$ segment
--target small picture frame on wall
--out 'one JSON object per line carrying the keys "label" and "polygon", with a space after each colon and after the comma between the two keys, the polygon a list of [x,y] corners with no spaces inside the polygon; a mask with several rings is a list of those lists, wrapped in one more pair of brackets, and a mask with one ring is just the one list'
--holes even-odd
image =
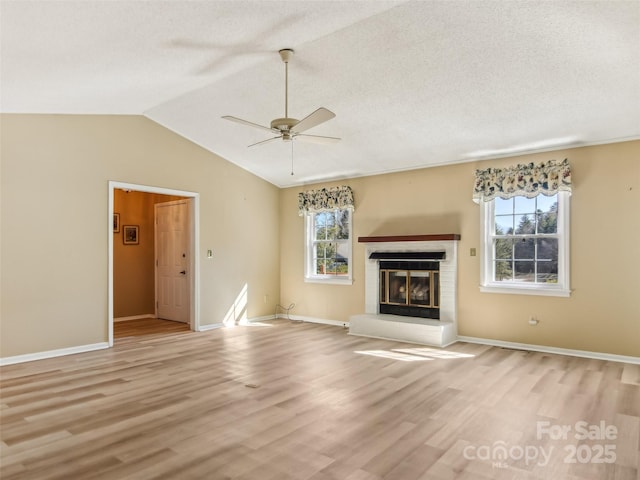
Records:
{"label": "small picture frame on wall", "polygon": [[119,233],[120,231],[120,214],[118,213],[114,213],[113,216],[113,233]]}
{"label": "small picture frame on wall", "polygon": [[123,243],[126,245],[135,245],[139,244],[139,227],[134,225],[123,225]]}

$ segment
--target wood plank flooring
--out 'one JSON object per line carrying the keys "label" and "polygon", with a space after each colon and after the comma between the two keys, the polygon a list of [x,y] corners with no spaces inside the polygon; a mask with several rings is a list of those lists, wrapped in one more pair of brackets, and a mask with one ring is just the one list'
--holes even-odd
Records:
{"label": "wood plank flooring", "polygon": [[[32,479],[137,479],[330,480],[497,479],[638,480],[640,440],[640,366],[460,343],[442,350],[408,344],[349,336],[343,328],[278,320],[262,325],[220,329],[199,333],[182,331],[120,337],[112,349],[1,367],[1,452],[0,479],[5,480]],[[615,438],[576,440],[582,421],[588,426],[605,425],[616,430]],[[566,425],[571,429],[566,438],[551,438]]]}
{"label": "wood plank flooring", "polygon": [[[116,322],[114,322],[114,338],[115,342],[122,343],[121,341],[125,339],[129,340],[132,337],[163,335],[170,333],[189,332],[190,328],[188,324],[180,322],[158,319],[138,319]],[[134,342],[140,339],[134,338]]]}

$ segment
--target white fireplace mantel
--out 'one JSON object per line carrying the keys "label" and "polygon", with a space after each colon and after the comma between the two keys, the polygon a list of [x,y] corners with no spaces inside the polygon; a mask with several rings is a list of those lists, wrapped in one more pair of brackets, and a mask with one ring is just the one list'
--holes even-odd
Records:
{"label": "white fireplace mantel", "polygon": [[[457,341],[457,245],[461,235],[453,234],[428,235],[381,237],[359,237],[359,243],[365,243],[365,314],[353,315],[350,319],[350,334],[418,343],[443,347]],[[388,252],[445,252],[445,258],[440,261],[440,320],[435,320],[384,314],[379,314],[379,260],[369,258],[373,252],[379,253]]]}

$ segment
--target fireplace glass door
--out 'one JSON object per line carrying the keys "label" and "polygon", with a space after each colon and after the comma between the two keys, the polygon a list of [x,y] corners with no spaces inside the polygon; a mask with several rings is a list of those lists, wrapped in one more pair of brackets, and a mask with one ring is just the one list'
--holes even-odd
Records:
{"label": "fireplace glass door", "polygon": [[439,272],[431,270],[395,270],[381,269],[380,272],[380,304],[403,305],[417,307],[424,307],[435,308],[439,307]]}

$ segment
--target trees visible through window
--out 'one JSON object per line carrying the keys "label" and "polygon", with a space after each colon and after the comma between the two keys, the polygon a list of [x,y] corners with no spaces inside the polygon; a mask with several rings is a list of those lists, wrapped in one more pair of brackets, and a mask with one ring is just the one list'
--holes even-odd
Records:
{"label": "trees visible through window", "polygon": [[539,195],[533,198],[519,196],[508,199],[495,198],[494,210],[493,252],[494,256],[494,281],[506,282],[558,283],[558,199],[556,194],[552,196]]}
{"label": "trees visible through window", "polygon": [[569,192],[559,192],[552,195],[539,194],[535,197],[517,196],[509,198],[496,198],[480,203],[482,211],[482,235],[481,290],[487,292],[532,294],[566,296],[570,294],[569,281]]}
{"label": "trees visible through window", "polygon": [[307,214],[307,260],[306,275],[307,279],[343,279],[350,280],[351,276],[351,209],[337,209],[332,211],[325,211]]}

